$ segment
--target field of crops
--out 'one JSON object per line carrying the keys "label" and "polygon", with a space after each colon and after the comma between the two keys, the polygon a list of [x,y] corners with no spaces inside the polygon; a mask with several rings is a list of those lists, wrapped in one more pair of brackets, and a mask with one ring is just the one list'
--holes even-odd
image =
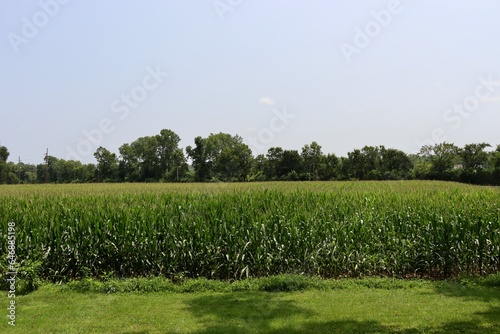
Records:
{"label": "field of crops", "polygon": [[469,274],[483,274],[500,271],[500,190],[445,182],[396,181],[386,182],[260,183],[236,184],[122,184],[0,186],[0,234],[3,269],[6,263],[8,222],[15,222],[17,260],[22,265],[39,262],[40,276],[53,280],[62,280],[87,276],[116,275],[122,277],[160,275],[172,278],[185,277],[202,277],[222,279],[235,279],[284,273],[301,273],[331,277],[355,277],[371,275],[398,277],[418,276],[439,278]]}

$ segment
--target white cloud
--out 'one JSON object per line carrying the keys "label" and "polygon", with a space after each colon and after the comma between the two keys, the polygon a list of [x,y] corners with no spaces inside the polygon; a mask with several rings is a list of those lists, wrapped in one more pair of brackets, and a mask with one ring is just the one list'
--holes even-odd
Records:
{"label": "white cloud", "polygon": [[444,87],[443,83],[439,81],[436,81],[432,83],[431,87],[434,89],[439,89]]}
{"label": "white cloud", "polygon": [[267,97],[261,97],[258,102],[260,104],[270,105],[274,105],[275,103],[271,98]]}
{"label": "white cloud", "polygon": [[481,102],[484,103],[496,103],[500,102],[500,97],[487,97],[489,98],[482,99]]}

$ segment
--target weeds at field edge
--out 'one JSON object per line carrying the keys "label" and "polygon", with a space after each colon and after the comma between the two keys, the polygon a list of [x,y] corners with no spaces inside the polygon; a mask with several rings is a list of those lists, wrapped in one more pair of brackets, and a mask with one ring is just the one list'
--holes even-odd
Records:
{"label": "weeds at field edge", "polygon": [[86,278],[79,280],[74,280],[61,285],[61,291],[74,291],[82,293],[187,293],[218,292],[222,293],[251,291],[278,292],[288,292],[312,290],[322,291],[359,288],[393,290],[419,288],[431,285],[438,289],[447,290],[454,287],[467,288],[491,288],[500,289],[500,273],[482,277],[472,277],[450,280],[397,279],[374,277],[359,279],[348,278],[344,279],[329,279],[300,275],[281,275],[233,281],[210,280],[205,278],[189,279],[175,283],[168,279],[160,277],[120,279],[114,278],[99,280],[92,278]]}

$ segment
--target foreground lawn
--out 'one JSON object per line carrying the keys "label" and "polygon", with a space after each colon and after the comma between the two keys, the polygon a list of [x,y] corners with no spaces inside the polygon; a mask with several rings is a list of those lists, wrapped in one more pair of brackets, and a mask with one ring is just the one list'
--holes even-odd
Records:
{"label": "foreground lawn", "polygon": [[[17,298],[17,316],[16,327],[8,326],[5,315],[0,326],[0,333],[234,333],[500,333],[500,288],[471,284],[418,281],[414,284],[389,284],[385,281],[370,280],[370,284],[346,284],[333,289],[286,292],[267,292],[261,291],[174,293],[170,292],[142,293],[121,293],[109,294],[90,292],[81,293],[51,285],[42,286],[38,291]],[[7,306],[6,297],[2,305]]]}

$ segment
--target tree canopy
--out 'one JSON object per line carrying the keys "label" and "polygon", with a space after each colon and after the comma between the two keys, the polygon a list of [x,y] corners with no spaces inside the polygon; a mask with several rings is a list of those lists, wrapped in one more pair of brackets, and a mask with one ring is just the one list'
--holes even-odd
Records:
{"label": "tree canopy", "polygon": [[402,151],[384,146],[366,146],[354,149],[341,158],[332,153],[324,154],[321,145],[314,141],[303,146],[301,150],[285,149],[281,147],[270,147],[266,154],[261,154],[254,157],[251,150],[241,136],[224,133],[211,134],[206,138],[199,136],[194,139],[194,145],[186,147],[185,152],[179,146],[180,138],[173,130],[163,129],[157,135],[141,137],[130,143],[126,143],[119,147],[118,155],[101,146],[93,153],[97,164],[83,164],[79,161],[59,159],[53,156],[47,156],[42,163],[36,165],[8,162],[9,152],[6,146],[0,146],[0,183],[34,183],[105,182],[197,182],[266,181],[287,180],[291,181],[328,180],[389,180],[422,179],[448,180],[479,184],[500,185],[500,144],[493,151],[489,143],[473,143],[460,147],[447,142],[423,146],[417,155],[409,155]]}

